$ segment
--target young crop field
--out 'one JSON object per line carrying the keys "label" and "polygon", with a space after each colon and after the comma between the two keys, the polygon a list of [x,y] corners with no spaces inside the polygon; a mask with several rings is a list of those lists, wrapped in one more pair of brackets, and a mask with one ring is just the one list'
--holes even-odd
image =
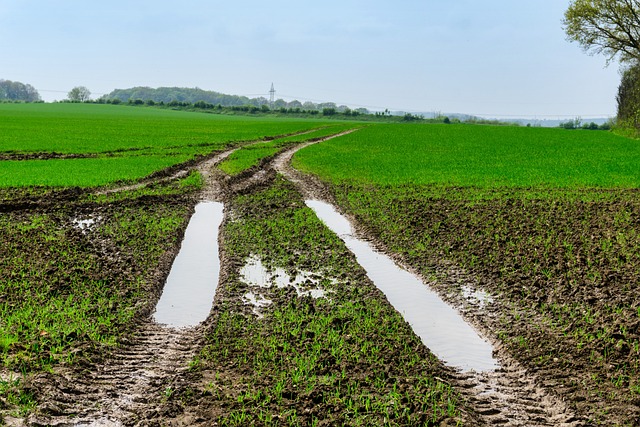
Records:
{"label": "young crop field", "polygon": [[532,187],[569,188],[573,187],[636,188],[640,185],[640,151],[638,142],[606,132],[593,132],[540,128],[457,125],[407,125],[389,124],[368,127],[344,137],[305,149],[294,158],[294,166],[304,171],[311,171],[332,182],[369,183],[399,185],[410,183],[491,188],[502,187]]}
{"label": "young crop field", "polygon": [[[475,323],[500,343],[507,352],[541,378],[590,425],[637,425],[640,419],[640,289],[637,282],[640,265],[640,171],[637,167],[640,154],[640,142],[606,133],[555,129],[513,128],[474,126],[384,126],[371,127],[300,151],[293,159],[294,166],[312,173],[329,183],[336,202],[392,253],[426,277],[435,277],[440,291],[452,301],[460,303],[464,286],[490,294],[493,301],[474,315]],[[464,280],[451,281],[452,264],[464,270]]]}
{"label": "young crop field", "polygon": [[339,134],[344,131],[360,127],[362,125],[348,124],[333,124],[307,133],[279,138],[266,142],[257,143],[241,147],[240,149],[235,151],[224,161],[218,166],[220,170],[230,175],[237,175],[259,164],[262,159],[271,157],[286,147],[307,141],[313,141]]}
{"label": "young crop field", "polygon": [[323,121],[259,119],[248,117],[223,117],[210,114],[200,114],[158,109],[108,105],[64,104],[0,104],[0,187],[45,186],[68,187],[72,186],[87,187],[104,185],[119,181],[136,180],[159,170],[219,151],[238,143],[269,139],[307,131],[325,126]]}

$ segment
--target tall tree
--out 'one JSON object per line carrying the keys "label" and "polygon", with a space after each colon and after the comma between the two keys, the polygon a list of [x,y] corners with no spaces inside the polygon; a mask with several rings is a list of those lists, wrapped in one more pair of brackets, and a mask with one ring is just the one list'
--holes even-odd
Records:
{"label": "tall tree", "polygon": [[72,90],[68,92],[68,99],[73,102],[83,102],[91,100],[91,93],[87,87],[81,86],[76,86]]}
{"label": "tall tree", "polygon": [[577,42],[589,53],[601,53],[606,56],[608,64],[617,57],[623,62],[634,62],[640,60],[640,1],[636,0],[573,0],[566,11],[563,22],[565,31],[569,40]]}

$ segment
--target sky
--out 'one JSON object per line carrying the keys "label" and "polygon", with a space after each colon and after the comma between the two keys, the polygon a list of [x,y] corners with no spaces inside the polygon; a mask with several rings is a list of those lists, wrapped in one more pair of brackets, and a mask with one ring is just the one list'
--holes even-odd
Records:
{"label": "sky", "polygon": [[604,57],[586,55],[577,44],[568,42],[562,28],[562,18],[570,0],[515,1],[511,0],[384,0],[339,0],[307,1],[129,0],[92,1],[72,0],[0,0],[0,78],[32,84],[46,101],[62,100],[74,86],[87,86],[95,98],[112,90],[141,86],[195,87],[229,94],[266,97],[273,82],[277,99],[328,102],[377,110],[460,113],[491,117],[516,117],[550,119],[613,117],[616,111],[615,97],[620,78],[618,63],[607,66]]}

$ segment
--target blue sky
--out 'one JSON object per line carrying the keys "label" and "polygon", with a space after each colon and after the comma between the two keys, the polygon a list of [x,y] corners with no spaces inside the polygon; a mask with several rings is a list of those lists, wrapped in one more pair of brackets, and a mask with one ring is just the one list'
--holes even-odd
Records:
{"label": "blue sky", "polygon": [[449,2],[428,0],[326,0],[319,2],[272,0],[215,1],[111,0],[107,2],[24,0],[0,0],[0,78],[32,84],[46,100],[63,99],[72,87],[83,84],[96,95],[134,86],[183,86],[251,96],[267,93],[273,81],[279,98],[333,102],[350,106],[418,112],[439,111],[506,117],[554,118],[615,116],[615,96],[620,77],[617,63],[606,67],[604,57],[587,55],[575,44],[567,42],[560,23],[569,0],[537,0],[533,3],[510,0],[457,0]]}

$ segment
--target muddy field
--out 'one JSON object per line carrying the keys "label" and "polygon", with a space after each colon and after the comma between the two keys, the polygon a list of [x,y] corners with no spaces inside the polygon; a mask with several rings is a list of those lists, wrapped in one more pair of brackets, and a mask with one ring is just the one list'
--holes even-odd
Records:
{"label": "muddy field", "polygon": [[[61,334],[49,325],[14,330],[25,332],[1,347],[5,369],[0,372],[0,421],[8,425],[110,426],[213,425],[469,425],[547,426],[638,425],[638,373],[640,302],[636,288],[638,211],[635,192],[591,197],[562,194],[549,198],[515,195],[436,197],[426,188],[331,187],[287,169],[287,153],[233,179],[213,169],[220,155],[196,165],[203,179],[200,185],[183,185],[184,176],[112,193],[60,192],[58,201],[37,192],[8,194],[2,206],[3,248],[10,248],[0,259],[1,276],[15,284],[0,297],[7,310],[22,304],[20,283],[29,283],[41,306],[57,298],[77,308],[85,319],[103,319],[102,329],[79,324]],[[322,199],[336,204],[355,221],[359,234],[418,274],[456,307],[494,344],[501,367],[493,373],[458,372],[436,359],[372,282],[342,242],[319,221],[303,201],[308,198]],[[203,199],[224,202],[225,216],[220,236],[222,273],[210,317],[197,328],[178,330],[155,324],[150,318],[196,202]],[[253,282],[252,270],[272,285]],[[484,291],[490,298],[473,298],[475,291]]]}
{"label": "muddy field", "polygon": [[433,277],[435,286],[454,303],[463,303],[466,294],[479,290],[494,297],[484,311],[470,310],[468,314],[481,329],[489,333],[500,347],[534,374],[588,423],[607,425],[638,425],[640,421],[640,378],[638,367],[640,356],[640,294],[638,287],[640,208],[637,191],[578,190],[574,191],[551,190],[544,192],[534,190],[492,191],[457,188],[444,195],[441,189],[408,185],[403,189],[334,187],[336,198],[385,248],[426,277]]}

